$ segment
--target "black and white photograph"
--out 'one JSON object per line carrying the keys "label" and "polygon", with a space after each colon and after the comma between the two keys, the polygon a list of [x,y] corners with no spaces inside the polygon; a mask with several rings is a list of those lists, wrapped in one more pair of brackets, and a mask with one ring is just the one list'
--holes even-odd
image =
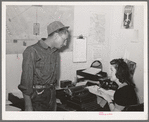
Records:
{"label": "black and white photograph", "polygon": [[147,28],[147,2],[143,1],[133,2],[44,2],[2,2],[2,120],[148,120],[148,57],[147,53],[148,49]]}

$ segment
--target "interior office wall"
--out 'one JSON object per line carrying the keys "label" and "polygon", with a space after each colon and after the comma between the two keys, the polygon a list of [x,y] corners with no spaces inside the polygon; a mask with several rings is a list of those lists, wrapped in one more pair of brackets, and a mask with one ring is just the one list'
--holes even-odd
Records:
{"label": "interior office wall", "polygon": [[9,54],[7,55],[6,56],[6,99],[8,99],[8,93],[13,92],[11,91],[15,92],[18,91],[18,85],[20,82],[22,70],[22,54]]}
{"label": "interior office wall", "polygon": [[[143,6],[136,5],[135,7],[134,5],[134,28],[132,29],[123,29],[122,27],[123,11],[123,7],[125,6],[113,6],[112,11],[111,27],[110,40],[111,51],[110,52],[110,58],[111,60],[115,58],[121,58],[123,57],[125,52],[127,52],[128,56],[127,54],[128,59],[133,61],[137,63],[137,65],[134,76],[134,83],[135,83],[137,88],[137,92],[140,102],[143,102],[144,100],[144,60],[144,55],[143,51],[144,43],[144,18],[143,20],[144,14],[144,10]],[[137,37],[136,35],[137,33]]]}

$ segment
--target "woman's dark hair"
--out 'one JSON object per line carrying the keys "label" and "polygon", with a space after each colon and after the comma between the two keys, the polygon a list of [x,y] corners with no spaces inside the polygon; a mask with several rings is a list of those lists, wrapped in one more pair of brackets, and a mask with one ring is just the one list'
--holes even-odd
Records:
{"label": "woman's dark hair", "polygon": [[122,59],[114,59],[109,63],[114,66],[116,70],[116,74],[115,74],[117,78],[118,78],[121,83],[124,83],[125,82],[129,85],[131,85],[135,87],[135,85],[132,81],[131,74],[130,76],[130,71],[126,62]]}

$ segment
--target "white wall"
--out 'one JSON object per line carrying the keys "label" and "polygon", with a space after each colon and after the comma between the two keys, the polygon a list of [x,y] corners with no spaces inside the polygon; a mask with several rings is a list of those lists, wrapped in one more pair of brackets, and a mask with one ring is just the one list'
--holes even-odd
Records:
{"label": "white wall", "polygon": [[[137,87],[138,91],[137,93],[139,98],[140,102],[143,102],[143,94],[144,96],[143,92],[144,88],[143,89],[144,83],[143,75],[144,68],[143,70],[144,62],[143,48],[144,42],[144,21],[143,16],[144,18],[144,13],[143,6],[135,6],[134,11],[134,29],[122,29],[122,18],[123,18],[122,14],[123,10],[123,6],[113,6],[112,11],[113,15],[112,13],[111,27],[110,42],[111,50],[110,59],[119,58],[123,57],[126,50],[129,54],[128,60],[129,59],[137,63],[137,67],[134,76],[134,81]],[[138,32],[138,40],[135,36],[135,30],[139,31]],[[135,41],[137,42],[134,42]]]}
{"label": "white wall", "polygon": [[[6,95],[10,92],[15,91],[18,89],[18,86],[20,82],[22,70],[22,54],[17,54],[19,55],[15,54],[8,54],[10,55],[6,55]],[[8,96],[6,96],[6,99],[7,99]]]}

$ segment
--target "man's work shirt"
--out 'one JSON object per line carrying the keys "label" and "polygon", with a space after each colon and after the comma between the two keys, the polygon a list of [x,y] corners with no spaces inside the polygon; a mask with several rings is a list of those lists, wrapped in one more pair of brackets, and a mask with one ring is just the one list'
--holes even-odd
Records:
{"label": "man's work shirt", "polygon": [[57,69],[58,61],[58,53],[57,49],[54,48],[52,49],[46,45],[42,39],[35,44],[28,47],[27,47],[23,53],[22,71],[21,82],[19,86],[18,87],[23,93],[27,95],[31,95],[33,92],[33,85],[55,84],[56,82]]}

